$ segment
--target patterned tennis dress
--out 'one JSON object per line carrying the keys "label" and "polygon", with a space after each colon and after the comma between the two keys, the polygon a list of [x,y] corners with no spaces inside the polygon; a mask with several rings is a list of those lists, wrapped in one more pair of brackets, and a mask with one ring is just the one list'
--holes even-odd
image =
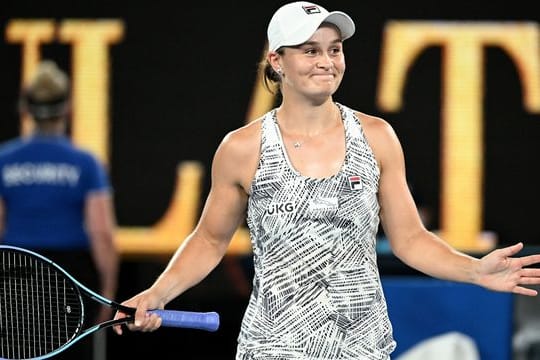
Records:
{"label": "patterned tennis dress", "polygon": [[260,160],[252,185],[247,218],[254,254],[254,268],[253,291],[242,324],[238,339],[237,360],[333,359],[370,360],[388,359],[395,346],[376,261],[375,238],[379,221],[379,207],[377,199],[379,168],[365,137],[359,121],[351,109],[336,103],[341,112],[346,136],[346,153],[344,162],[339,172],[333,176],[318,179],[304,176],[294,169],[289,160],[278,127],[275,109],[266,114],[262,123],[262,146]]}

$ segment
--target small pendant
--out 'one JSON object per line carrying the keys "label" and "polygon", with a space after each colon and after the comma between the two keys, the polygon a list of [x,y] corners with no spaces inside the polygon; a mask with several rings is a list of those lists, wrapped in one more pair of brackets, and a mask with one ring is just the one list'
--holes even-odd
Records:
{"label": "small pendant", "polygon": [[301,147],[301,143],[297,141],[298,142],[296,142],[292,145],[296,148],[300,148]]}

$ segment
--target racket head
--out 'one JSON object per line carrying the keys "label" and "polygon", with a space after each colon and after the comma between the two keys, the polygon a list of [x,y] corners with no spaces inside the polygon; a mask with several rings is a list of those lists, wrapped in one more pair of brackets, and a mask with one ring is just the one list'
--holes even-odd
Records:
{"label": "racket head", "polygon": [[53,356],[68,346],[82,332],[84,321],[84,303],[78,286],[73,278],[59,266],[50,260],[38,254],[28,250],[0,244],[0,359],[43,359]]}

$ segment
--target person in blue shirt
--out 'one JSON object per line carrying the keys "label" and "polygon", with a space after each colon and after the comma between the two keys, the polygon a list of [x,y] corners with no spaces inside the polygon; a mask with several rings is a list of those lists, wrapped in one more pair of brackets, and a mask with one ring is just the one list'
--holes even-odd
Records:
{"label": "person in blue shirt", "polygon": [[[34,76],[22,93],[20,100],[21,111],[29,115],[34,125],[34,130],[30,136],[22,136],[8,141],[0,146],[0,243],[29,249],[48,257],[61,266],[82,283],[110,299],[114,298],[117,286],[118,254],[113,235],[116,224],[110,184],[105,169],[91,153],[75,146],[66,135],[69,115],[70,92],[70,79],[52,60],[45,60],[40,63]],[[85,340],[85,345],[79,345],[65,352],[62,357],[72,359],[91,359],[91,341]],[[101,322],[111,317],[111,311],[108,307],[95,305],[88,302],[91,312],[90,322]]]}

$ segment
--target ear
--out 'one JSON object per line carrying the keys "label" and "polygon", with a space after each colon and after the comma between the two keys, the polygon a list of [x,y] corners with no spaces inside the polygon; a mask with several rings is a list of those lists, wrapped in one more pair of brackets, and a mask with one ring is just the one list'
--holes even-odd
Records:
{"label": "ear", "polygon": [[281,71],[281,55],[276,52],[269,52],[267,55],[267,60],[268,62],[272,67],[276,73],[280,73]]}

